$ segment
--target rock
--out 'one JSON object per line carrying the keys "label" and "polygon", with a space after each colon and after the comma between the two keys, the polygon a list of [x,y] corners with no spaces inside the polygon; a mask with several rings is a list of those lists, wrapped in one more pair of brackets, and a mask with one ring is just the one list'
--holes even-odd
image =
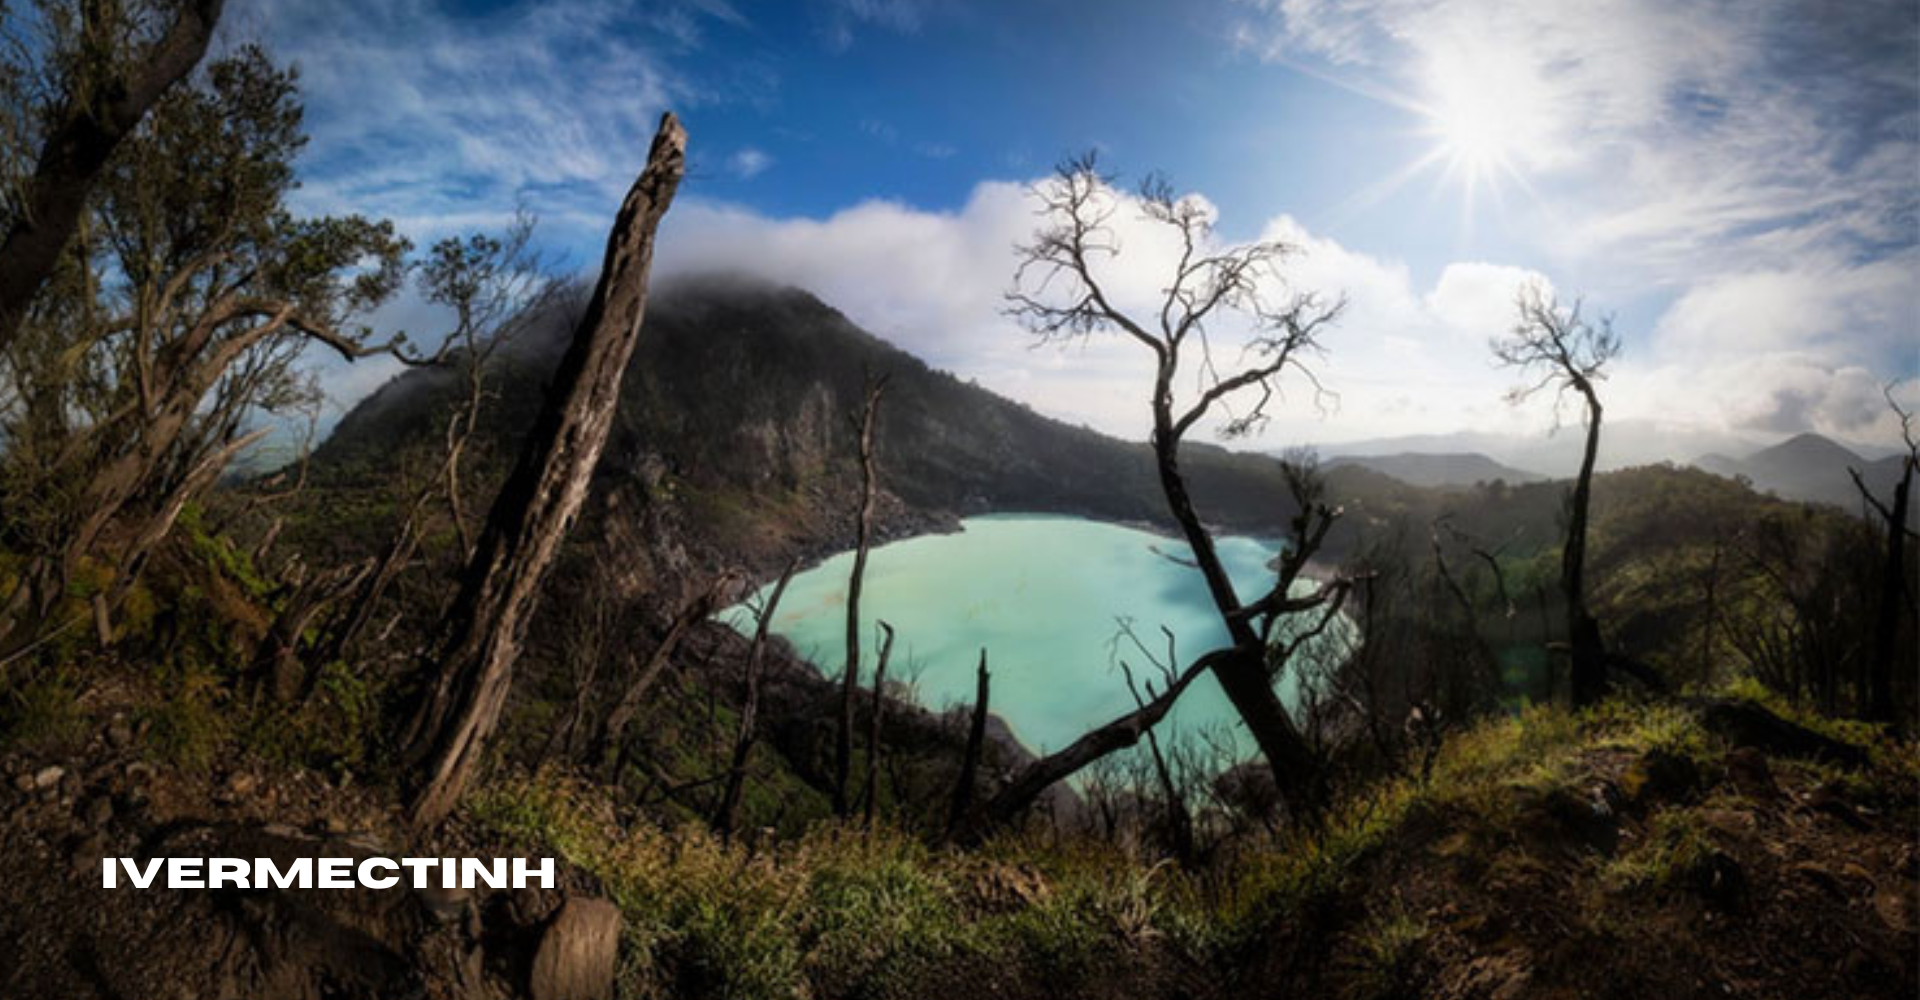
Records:
{"label": "rock", "polygon": [[1725,756],[1725,766],[1728,779],[1742,794],[1755,799],[1771,799],[1778,796],[1779,789],[1772,775],[1766,755],[1757,748],[1748,746],[1734,748]]}
{"label": "rock", "polygon": [[535,1000],[604,1000],[613,996],[621,918],[618,908],[606,900],[576,897],[567,900],[544,932],[534,958],[529,981],[529,995]]}
{"label": "rock", "polygon": [[1850,768],[1864,767],[1869,761],[1867,753],[1859,747],[1839,741],[1784,719],[1751,702],[1729,699],[1712,699],[1696,704],[1703,726],[1735,746],[1756,748],[1777,756],[1825,760]]}
{"label": "rock", "polygon": [[60,782],[66,773],[64,768],[57,765],[50,765],[41,769],[34,774],[32,780],[32,788],[43,790],[52,788]]}
{"label": "rock", "polygon": [[470,891],[462,888],[446,888],[435,886],[430,886],[415,890],[423,906],[436,921],[443,923],[452,923],[457,921],[464,915],[471,895]]}
{"label": "rock", "polygon": [[226,791],[236,799],[250,796],[258,786],[258,780],[252,775],[245,772],[237,772],[230,776],[226,784]]}
{"label": "rock", "polygon": [[113,819],[114,809],[111,798],[103,793],[90,798],[81,812],[81,817],[87,825],[97,829],[106,825]]}
{"label": "rock", "polygon": [[1723,911],[1735,911],[1745,904],[1748,893],[1748,880],[1744,870],[1734,858],[1724,852],[1716,849],[1709,852],[1695,864],[1689,874],[1693,887],[1711,904]]}
{"label": "rock", "polygon": [[1621,780],[1622,789],[1632,801],[1638,804],[1661,801],[1677,801],[1690,797],[1703,783],[1699,768],[1690,757],[1657,747],[1649,750],[1626,771]]}
{"label": "rock", "polygon": [[35,787],[34,775],[23,772],[15,777],[14,782],[14,786],[16,790],[22,793],[29,793],[33,791]]}
{"label": "rock", "polygon": [[1865,831],[1868,827],[1868,823],[1845,798],[1841,790],[1829,781],[1818,786],[1808,794],[1805,801],[1808,806],[1815,810],[1835,818],[1857,831]]}
{"label": "rock", "polygon": [[70,855],[70,861],[76,874],[83,877],[90,876],[97,880],[100,876],[102,860],[107,855],[107,843],[105,837],[96,831],[80,839],[74,846]]}
{"label": "rock", "polygon": [[1581,793],[1564,786],[1555,785],[1546,787],[1524,787],[1517,790],[1519,805],[1518,828],[1540,842],[1558,845],[1571,840],[1591,850],[1610,855],[1618,848],[1620,836],[1619,818],[1602,795]]}
{"label": "rock", "polygon": [[1844,900],[1849,899],[1849,890],[1832,871],[1814,862],[1801,862],[1792,865],[1790,870],[1801,877],[1837,899]]}

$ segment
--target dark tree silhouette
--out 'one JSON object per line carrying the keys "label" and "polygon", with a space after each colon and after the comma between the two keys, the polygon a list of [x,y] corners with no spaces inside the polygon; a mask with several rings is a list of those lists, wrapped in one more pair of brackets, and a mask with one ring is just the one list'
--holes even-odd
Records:
{"label": "dark tree silhouette", "polygon": [[[1151,394],[1152,444],[1161,489],[1232,641],[1226,648],[1198,660],[1211,668],[1270,766],[1283,799],[1296,811],[1311,812],[1319,796],[1315,756],[1274,690],[1275,672],[1265,641],[1281,618],[1322,605],[1333,593],[1325,588],[1311,597],[1293,597],[1290,590],[1338,513],[1318,502],[1303,505],[1276,584],[1266,595],[1243,602],[1217,551],[1213,536],[1200,517],[1180,466],[1182,440],[1209,418],[1220,417],[1223,437],[1239,437],[1263,429],[1283,376],[1291,372],[1324,393],[1307,362],[1321,351],[1320,334],[1341,312],[1345,301],[1288,291],[1280,268],[1299,248],[1277,240],[1225,246],[1214,237],[1212,210],[1197,197],[1178,197],[1165,179],[1150,175],[1131,200],[1118,193],[1090,154],[1063,162],[1050,180],[1034,188],[1044,225],[1017,252],[1021,262],[1009,298],[1009,312],[1045,343],[1116,331],[1147,349],[1156,364]],[[1132,202],[1146,224],[1164,229],[1180,251],[1160,288],[1158,307],[1142,315],[1122,308],[1099,274],[1099,263],[1122,252],[1110,220]],[[1247,330],[1237,371],[1220,368],[1209,338],[1214,325]],[[1140,722],[1165,714],[1158,699],[1093,735],[1109,734],[1088,744],[1094,749],[1133,732]],[[1185,380],[1198,381],[1191,400],[1179,398]],[[1185,687],[1169,683],[1164,699]]]}
{"label": "dark tree silhouette", "polygon": [[863,818],[868,827],[872,825],[877,811],[878,781],[883,753],[882,736],[886,674],[895,637],[893,626],[880,620],[876,625],[882,634],[871,693],[871,707],[868,721],[867,754],[863,795]]}
{"label": "dark tree silhouette", "polygon": [[880,406],[887,384],[887,378],[869,376],[866,381],[861,414],[857,424],[857,443],[861,474],[860,500],[855,519],[856,537],[855,556],[850,576],[846,612],[846,659],[841,684],[841,697],[836,735],[835,777],[832,796],[835,815],[844,818],[851,812],[850,787],[855,709],[860,677],[860,602],[872,531],[872,524],[877,493],[877,473],[875,447],[875,430]]}
{"label": "dark tree silhouette", "polygon": [[1502,365],[1538,375],[1538,381],[1509,391],[1509,403],[1518,403],[1550,388],[1555,391],[1556,406],[1569,393],[1579,396],[1585,410],[1586,434],[1581,466],[1567,504],[1568,515],[1561,570],[1571,662],[1571,703],[1577,708],[1598,702],[1608,689],[1608,666],[1618,659],[1608,655],[1598,623],[1587,606],[1584,578],[1591,489],[1604,412],[1595,384],[1605,378],[1607,365],[1619,354],[1620,342],[1608,317],[1592,323],[1584,318],[1579,300],[1564,308],[1540,283],[1528,283],[1517,294],[1518,320],[1506,338],[1493,341],[1491,350]]}
{"label": "dark tree silhouette", "polygon": [[1895,722],[1896,710],[1893,686],[1903,652],[1911,663],[1912,641],[1901,644],[1901,620],[1914,614],[1915,595],[1909,591],[1907,540],[1914,532],[1910,525],[1911,490],[1916,471],[1920,469],[1920,445],[1913,433],[1913,414],[1895,403],[1891,384],[1885,391],[1886,401],[1900,422],[1906,453],[1900,460],[1900,472],[1887,503],[1876,497],[1857,469],[1848,470],[1864,502],[1880,517],[1886,539],[1864,694],[1864,716],[1879,722]]}
{"label": "dark tree silhouette", "polygon": [[739,806],[743,795],[749,759],[758,735],[758,711],[765,651],[774,617],[781,599],[798,566],[796,561],[788,564],[779,577],[758,613],[756,627],[743,672],[742,706],[725,785],[714,820],[714,827],[724,840],[730,840],[734,832]]}

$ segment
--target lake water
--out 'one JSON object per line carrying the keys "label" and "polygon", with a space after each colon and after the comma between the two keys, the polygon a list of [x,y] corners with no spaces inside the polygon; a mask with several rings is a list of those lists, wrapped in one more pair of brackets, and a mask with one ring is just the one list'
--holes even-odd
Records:
{"label": "lake water", "polygon": [[[1115,658],[1118,621],[1126,617],[1157,656],[1164,653],[1163,625],[1174,631],[1182,666],[1227,640],[1198,569],[1180,562],[1190,556],[1185,542],[1109,523],[1059,516],[997,515],[965,519],[962,533],[905,539],[870,550],[863,593],[862,679],[870,683],[878,642],[873,622],[886,619],[898,634],[888,677],[913,681],[921,704],[934,708],[972,704],[979,651],[986,647],[992,676],[991,707],[1029,748],[1042,753],[1062,748],[1091,728],[1135,707]],[[777,611],[773,629],[830,677],[840,675],[844,658],[845,601],[853,554],[848,551],[794,576]],[[1163,727],[1192,731],[1203,728],[1247,754],[1253,745],[1211,674],[1190,686]],[[1244,601],[1271,586],[1277,542],[1226,536],[1217,545]],[[1159,675],[1130,644],[1118,647],[1142,682]],[[1284,701],[1297,704],[1297,678],[1291,669],[1280,683]],[[726,613],[734,626],[750,633],[754,618],[742,607]]]}

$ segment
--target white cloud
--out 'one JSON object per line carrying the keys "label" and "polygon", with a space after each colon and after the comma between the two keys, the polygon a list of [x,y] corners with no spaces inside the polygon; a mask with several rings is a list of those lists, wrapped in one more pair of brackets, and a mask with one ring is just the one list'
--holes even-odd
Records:
{"label": "white cloud", "polygon": [[729,172],[742,179],[750,179],[762,173],[772,165],[773,160],[770,155],[759,149],[750,146],[736,151],[728,158],[727,167]]}
{"label": "white cloud", "polygon": [[1447,265],[1433,289],[1425,296],[1424,303],[1437,319],[1480,342],[1504,335],[1514,323],[1517,295],[1522,287],[1535,283],[1551,293],[1552,283],[1537,272],[1517,267],[1483,262],[1458,262]]}
{"label": "white cloud", "polygon": [[1789,350],[1834,359],[1904,347],[1911,353],[1913,331],[1920,330],[1920,310],[1916,310],[1916,276],[1920,276],[1920,255],[1910,253],[1864,264],[1806,263],[1794,269],[1744,272],[1717,277],[1687,290],[1660,320],[1654,333],[1662,356],[1698,359],[1749,352]]}
{"label": "white cloud", "polygon": [[[1152,361],[1138,345],[1120,336],[1101,336],[1063,346],[1042,346],[1001,312],[1017,261],[1012,246],[1030,237],[1036,220],[1023,183],[986,182],[955,212],[930,212],[891,202],[866,202],[822,219],[777,219],[711,201],[684,201],[670,214],[657,265],[663,276],[713,270],[741,270],[809,289],[867,329],[934,364],[1058,417],[1136,439],[1145,433]],[[1248,445],[1274,448],[1298,440],[1334,440],[1465,427],[1534,431],[1547,425],[1543,410],[1512,410],[1500,399],[1508,378],[1491,367],[1484,345],[1490,331],[1474,327],[1511,307],[1514,284],[1536,275],[1521,268],[1476,262],[1449,268],[1434,289],[1417,288],[1406,265],[1348,249],[1282,216],[1262,226],[1260,238],[1284,240],[1298,248],[1284,268],[1291,289],[1348,297],[1347,311],[1326,337],[1328,352],[1315,366],[1338,399],[1337,408],[1323,414],[1305,381],[1292,381],[1269,434]],[[1156,308],[1177,248],[1164,227],[1140,222],[1130,202],[1116,212],[1113,223],[1121,254],[1100,264],[1100,279],[1123,308],[1147,313]],[[1223,364],[1233,360],[1237,330],[1219,324],[1212,339]]]}
{"label": "white cloud", "polygon": [[299,210],[315,213],[353,212],[394,219],[417,243],[472,228],[499,227],[520,203],[537,213],[550,237],[587,235],[591,246],[642,161],[660,115],[669,106],[684,110],[723,100],[757,101],[774,82],[755,73],[710,74],[696,85],[673,58],[700,42],[699,26],[708,23],[740,24],[739,12],[719,0],[682,0],[636,8],[617,0],[560,0],[456,18],[432,0],[254,0],[234,11],[235,38],[264,37],[277,56],[298,66],[311,141],[300,164],[303,186],[294,199]]}

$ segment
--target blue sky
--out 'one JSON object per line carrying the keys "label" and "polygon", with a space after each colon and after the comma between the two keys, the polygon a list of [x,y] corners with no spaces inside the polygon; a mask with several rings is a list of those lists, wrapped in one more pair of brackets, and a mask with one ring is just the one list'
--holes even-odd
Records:
{"label": "blue sky", "polygon": [[[998,312],[1016,241],[1033,223],[1021,190],[1064,153],[1095,147],[1125,176],[1161,170],[1216,209],[1223,241],[1280,236],[1303,248],[1290,279],[1352,300],[1322,368],[1340,403],[1329,413],[1292,397],[1265,445],[1455,430],[1542,432],[1551,416],[1500,399],[1512,376],[1492,369],[1484,344],[1503,330],[1516,283],[1536,277],[1615,315],[1628,349],[1609,388],[1610,414],[1762,438],[1811,429],[1855,440],[1887,440],[1879,383],[1920,370],[1920,16],[1910,2],[1399,0],[1195,0],[1185,3],[931,0],[440,2],[436,0],[254,0],[232,10],[230,39],[260,38],[302,68],[313,142],[302,164],[302,209],[391,216],[416,240],[502,224],[518,204],[539,214],[544,244],[581,269],[595,264],[607,221],[639,164],[657,114],[672,107],[689,126],[692,168],[659,253],[663,274],[727,266],[806,286],[884,338],[1043,411],[1133,437],[1143,428],[1142,359],[1123,342],[1039,352]],[[347,405],[391,372],[378,364],[324,371],[336,404]],[[431,336],[432,314],[404,300],[374,319]],[[1152,241],[1143,233],[1126,279],[1153,291]]]}

